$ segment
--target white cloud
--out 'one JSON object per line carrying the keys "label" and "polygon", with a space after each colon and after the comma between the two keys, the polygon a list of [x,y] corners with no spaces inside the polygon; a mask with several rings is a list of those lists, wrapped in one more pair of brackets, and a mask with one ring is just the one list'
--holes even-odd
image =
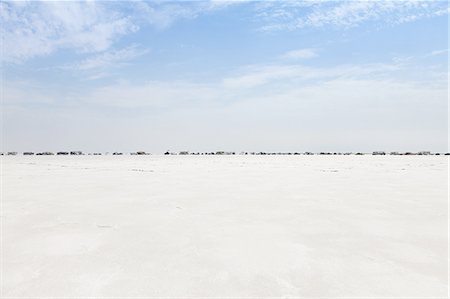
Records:
{"label": "white cloud", "polygon": [[348,28],[357,26],[365,22],[376,21],[380,21],[384,23],[395,24],[415,21],[420,19],[433,17],[448,14],[449,10],[446,1],[333,1],[313,1],[289,2],[280,3],[274,2],[265,3],[265,5],[257,6],[258,16],[263,23],[262,30],[293,30],[308,27],[321,27],[330,26],[344,28]]}
{"label": "white cloud", "polygon": [[218,10],[239,3],[235,1],[166,2],[153,2],[137,1],[121,3],[120,2],[96,1],[79,2],[73,1],[49,1],[47,2],[0,2],[0,19],[2,23],[0,30],[3,45],[2,60],[11,63],[19,63],[34,57],[51,54],[61,49],[73,49],[79,52],[92,53],[107,51],[119,37],[138,31],[140,26],[149,24],[159,29],[164,29],[181,19],[193,19],[200,15]]}
{"label": "white cloud", "polygon": [[[216,82],[162,81],[151,81],[144,84],[121,82],[64,93],[52,94],[53,90],[31,85],[6,82],[4,105],[6,130],[5,139],[11,149],[32,148],[41,142],[48,149],[67,146],[73,142],[86,145],[86,150],[100,150],[107,151],[120,146],[122,150],[132,150],[136,146],[154,151],[162,151],[179,147],[194,150],[216,150],[222,148],[233,150],[373,150],[382,148],[388,150],[447,150],[447,73],[433,76],[421,68],[422,76],[417,78],[400,77],[398,72],[408,73],[412,71],[409,65],[385,64],[351,65],[341,65],[330,67],[308,67],[298,64],[249,65]],[[98,136],[112,136],[106,139]]]}
{"label": "white cloud", "polygon": [[94,55],[83,60],[77,63],[69,65],[63,68],[84,71],[88,71],[120,66],[129,61],[140,56],[144,55],[150,51],[147,49],[140,49],[137,45],[132,45],[122,49],[116,50],[107,51],[99,54]]}
{"label": "white cloud", "polygon": [[[294,93],[299,92],[303,93],[308,90],[319,90],[333,82],[341,85],[345,82],[364,82],[364,86],[370,86],[370,82],[379,87],[381,81],[389,90],[389,81],[392,85],[391,88],[402,86],[423,86],[430,89],[446,86],[446,74],[437,72],[433,69],[427,70],[422,69],[422,77],[399,80],[399,74],[406,74],[412,70],[409,65],[395,64],[380,64],[350,65],[340,65],[329,67],[313,67],[300,64],[273,64],[251,65],[236,70],[218,81],[206,83],[185,81],[151,81],[144,84],[137,84],[125,81],[120,81],[112,84],[80,91],[78,96],[74,95],[67,98],[68,102],[117,107],[130,108],[149,107],[158,108],[214,105],[218,103],[237,102],[244,102],[253,98],[279,99],[282,97],[295,99]],[[117,57],[124,58],[119,53],[134,52],[133,48],[126,48],[115,53],[118,55],[101,55],[97,58],[88,59],[76,66],[80,70],[88,70],[95,69],[112,64]],[[26,90],[28,86],[24,85],[19,88]],[[98,72],[100,77],[105,74]],[[50,96],[43,96],[39,98],[47,98]],[[36,94],[33,90],[29,94]],[[349,93],[355,90],[350,88]],[[42,90],[37,93],[42,95]],[[367,92],[372,93],[368,88]],[[365,93],[361,89],[361,94]],[[7,102],[11,102],[8,98]]]}
{"label": "white cloud", "polygon": [[97,52],[107,50],[118,37],[135,31],[139,28],[131,22],[130,18],[122,15],[102,3],[92,2],[28,2],[24,3],[16,2],[1,2],[0,6],[2,25],[0,31],[3,37],[3,47],[2,60],[8,62],[20,62],[36,56],[50,54],[59,49],[74,49],[81,52]]}
{"label": "white cloud", "polygon": [[[299,69],[290,70],[271,68],[259,67],[260,71],[276,73],[284,70],[290,80],[266,80],[264,84],[250,86],[246,84],[231,86],[220,82],[210,83],[198,83],[178,81],[154,81],[143,84],[122,82],[88,90],[83,90],[65,97],[53,96],[43,89],[30,89],[23,85],[11,87],[5,95],[5,122],[8,126],[5,139],[10,148],[20,150],[19,146],[33,148],[40,144],[48,149],[68,146],[74,139],[78,140],[73,146],[83,144],[86,150],[99,150],[108,151],[117,146],[126,151],[136,146],[154,151],[181,148],[193,150],[216,150],[223,148],[234,150],[337,150],[373,150],[382,148],[386,150],[446,150],[447,104],[447,84],[445,78],[432,85],[428,81],[401,80],[395,74],[395,67],[357,66],[344,66],[340,68],[349,74],[339,73],[336,68],[308,69],[315,76],[321,76],[322,80],[310,80],[298,73]],[[365,67],[383,75],[363,75]],[[33,103],[45,101],[47,105],[32,105]],[[113,137],[98,138],[98,136],[110,136],[113,131]],[[12,88],[19,89],[21,93],[13,92]],[[61,138],[49,138],[50,134]]]}
{"label": "white cloud", "polygon": [[282,59],[287,59],[291,60],[300,59],[308,59],[313,58],[318,56],[317,50],[316,49],[308,48],[307,49],[303,49],[293,50],[286,53],[281,56]]}
{"label": "white cloud", "polygon": [[253,66],[247,67],[232,76],[224,78],[222,82],[223,86],[230,88],[251,88],[265,84],[272,81],[279,80],[284,80],[288,78],[296,77],[301,72],[302,66],[288,65],[257,65]]}
{"label": "white cloud", "polygon": [[4,80],[2,83],[2,104],[7,105],[18,106],[16,107],[26,106],[30,104],[35,104],[42,105],[53,104],[57,103],[56,98],[51,94],[45,91],[45,88],[42,88],[42,86],[36,85],[26,81],[16,81]]}
{"label": "white cloud", "polygon": [[440,50],[436,50],[431,52],[426,56],[433,56],[440,55],[448,53],[448,49],[444,49]]}
{"label": "white cloud", "polygon": [[189,82],[175,81],[152,81],[145,84],[138,85],[127,82],[121,82],[95,89],[90,93],[76,100],[83,102],[89,105],[96,105],[117,107],[126,108],[138,108],[142,107],[161,108],[177,106],[180,107],[193,106],[206,103],[217,96],[218,91],[211,86]]}
{"label": "white cloud", "polygon": [[271,65],[258,65],[246,67],[238,71],[233,75],[223,79],[223,85],[229,88],[251,88],[267,84],[276,83],[282,86],[309,80],[329,80],[333,78],[364,78],[368,76],[375,78],[391,73],[399,69],[399,65],[395,64],[377,64],[355,65],[341,65],[334,67],[328,67],[324,68],[316,67],[310,67],[299,64],[273,64]]}
{"label": "white cloud", "polygon": [[205,14],[229,7],[229,6],[241,3],[241,1],[185,1],[171,2],[167,1],[157,2],[151,2],[139,1],[133,3],[135,15],[159,29],[164,29],[170,26],[175,22],[182,19],[193,19],[203,14]]}
{"label": "white cloud", "polygon": [[[2,60],[6,62],[19,63],[34,57],[51,54],[61,49],[71,49],[81,52],[95,53],[106,51],[121,37],[139,30],[139,25],[144,26],[149,24],[159,29],[167,28],[178,20],[193,19],[205,14],[212,13],[230,6],[248,3],[254,7],[263,30],[278,30],[285,29],[292,30],[308,27],[321,27],[330,26],[344,28],[357,26],[365,22],[376,21],[393,24],[413,21],[448,14],[449,10],[446,1],[333,1],[277,1],[257,2],[235,1],[152,2],[136,1],[123,3],[117,2],[77,2],[73,1],[61,2],[4,2],[0,3],[0,17],[2,24],[0,31],[3,45]],[[299,58],[310,58],[314,55],[305,51],[291,54]]]}

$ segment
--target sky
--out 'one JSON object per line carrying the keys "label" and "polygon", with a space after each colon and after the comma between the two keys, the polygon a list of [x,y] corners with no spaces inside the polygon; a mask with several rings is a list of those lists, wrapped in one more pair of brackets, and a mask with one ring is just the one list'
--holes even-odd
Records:
{"label": "sky", "polygon": [[165,151],[314,151],[448,151],[448,23],[449,5],[447,1],[248,1],[157,1],[17,2],[1,1],[0,5],[1,65],[2,151],[50,151],[69,150],[96,151],[145,151],[159,154]]}

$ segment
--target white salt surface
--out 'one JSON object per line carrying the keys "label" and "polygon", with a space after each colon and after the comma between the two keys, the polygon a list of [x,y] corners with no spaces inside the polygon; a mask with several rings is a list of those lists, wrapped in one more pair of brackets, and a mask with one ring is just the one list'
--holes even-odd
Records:
{"label": "white salt surface", "polygon": [[443,156],[128,156],[27,157],[3,157],[2,224],[3,297],[170,297],[359,297],[447,297],[447,174],[448,158]]}

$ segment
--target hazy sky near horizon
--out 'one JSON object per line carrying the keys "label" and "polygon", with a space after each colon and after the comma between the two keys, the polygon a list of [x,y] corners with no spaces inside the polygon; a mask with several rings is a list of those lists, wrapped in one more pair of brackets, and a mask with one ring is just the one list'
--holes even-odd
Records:
{"label": "hazy sky near horizon", "polygon": [[420,150],[447,151],[448,98],[448,1],[276,1],[254,2],[249,1],[133,2],[2,2],[0,6],[2,45],[2,150],[33,151],[53,150],[124,151],[144,150],[156,153],[170,150],[211,151],[215,150],[256,151],[325,151]]}

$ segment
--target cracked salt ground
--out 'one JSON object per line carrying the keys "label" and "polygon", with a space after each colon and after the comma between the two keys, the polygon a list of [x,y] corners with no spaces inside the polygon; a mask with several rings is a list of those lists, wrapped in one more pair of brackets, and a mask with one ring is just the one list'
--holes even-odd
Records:
{"label": "cracked salt ground", "polygon": [[[447,293],[447,176],[448,158],[441,156],[357,157],[353,156],[327,157],[311,156],[147,156],[138,160],[131,156],[119,160],[106,156],[64,157],[59,161],[68,167],[49,167],[54,157],[16,157],[3,157],[2,237],[3,245],[3,297],[230,297],[445,297]],[[149,176],[130,169],[157,170]]]}

